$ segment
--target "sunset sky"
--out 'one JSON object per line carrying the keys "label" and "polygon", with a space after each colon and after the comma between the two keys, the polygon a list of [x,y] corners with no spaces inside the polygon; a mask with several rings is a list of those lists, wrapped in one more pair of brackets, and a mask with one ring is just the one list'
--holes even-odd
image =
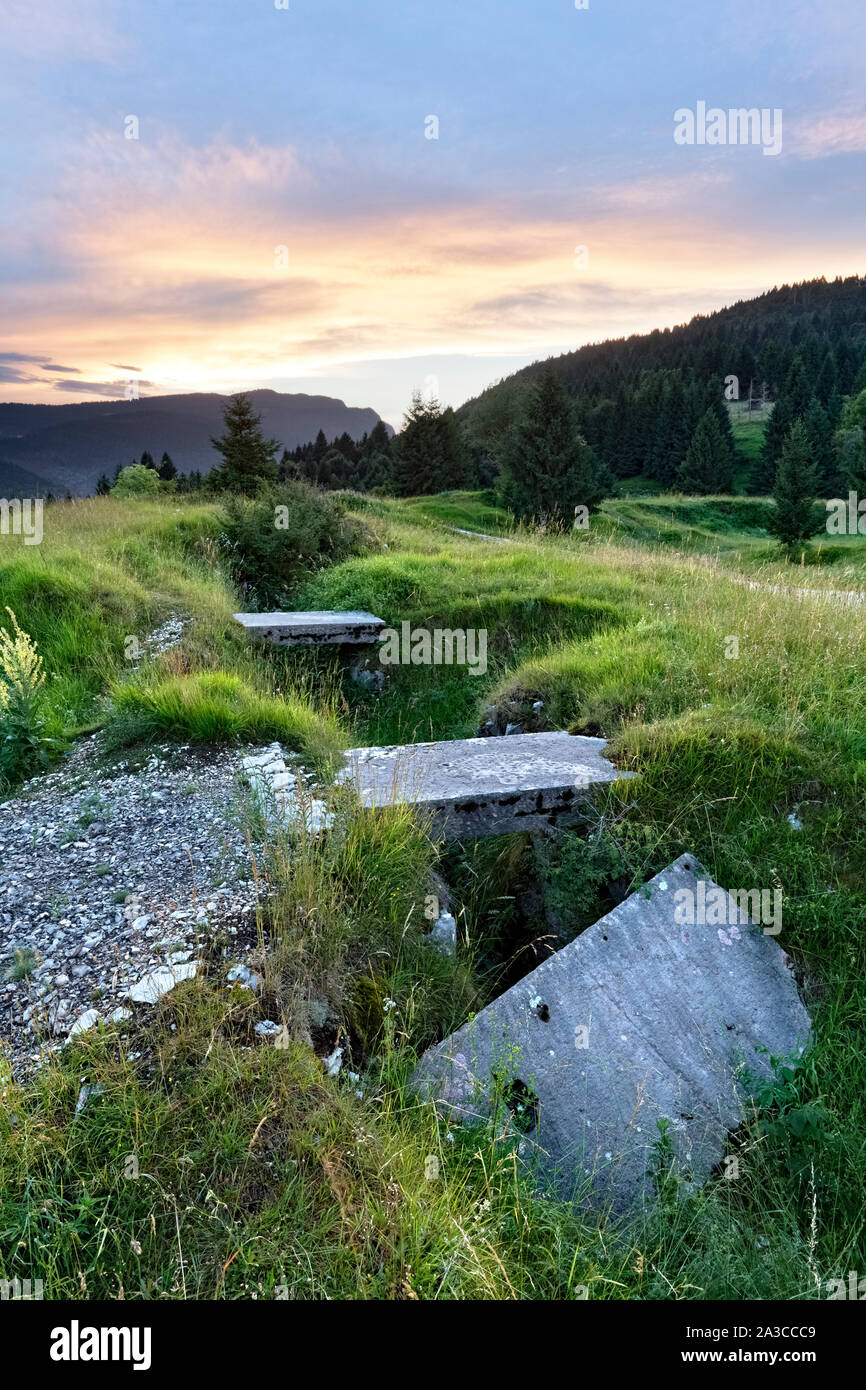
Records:
{"label": "sunset sky", "polygon": [[[129,380],[144,394],[257,387],[328,394],[375,409],[397,426],[415,385],[454,405],[527,361],[598,339],[670,325],[789,280],[866,272],[866,2],[862,0],[590,0],[586,10],[564,0],[295,0],[286,9],[258,0],[0,0],[0,396],[7,400],[57,402],[122,396]],[[784,142],[777,158],[754,146],[677,145],[674,111],[707,105],[782,109]],[[425,138],[435,115],[440,138]]]}

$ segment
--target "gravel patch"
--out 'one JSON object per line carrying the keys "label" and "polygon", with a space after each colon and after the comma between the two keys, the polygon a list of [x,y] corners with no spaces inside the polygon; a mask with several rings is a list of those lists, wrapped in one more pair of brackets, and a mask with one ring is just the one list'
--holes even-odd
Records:
{"label": "gravel patch", "polygon": [[14,1071],[21,1074],[73,1034],[108,1018],[120,1022],[171,979],[190,978],[203,951],[215,934],[236,938],[229,956],[244,959],[255,944],[256,895],[237,779],[244,757],[262,750],[193,751],[187,746],[159,745],[139,760],[104,765],[99,734],[80,742],[58,770],[31,780],[15,798],[0,804],[0,1048],[10,1057]]}

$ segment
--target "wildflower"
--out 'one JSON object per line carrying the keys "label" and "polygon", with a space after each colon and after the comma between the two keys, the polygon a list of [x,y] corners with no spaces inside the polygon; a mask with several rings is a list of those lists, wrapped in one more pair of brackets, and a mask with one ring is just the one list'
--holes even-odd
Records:
{"label": "wildflower", "polygon": [[45,680],[41,659],[31,638],[20,627],[13,611],[7,606],[6,610],[12,620],[13,636],[5,630],[0,630],[0,712],[9,712],[16,706],[31,706],[37,692]]}

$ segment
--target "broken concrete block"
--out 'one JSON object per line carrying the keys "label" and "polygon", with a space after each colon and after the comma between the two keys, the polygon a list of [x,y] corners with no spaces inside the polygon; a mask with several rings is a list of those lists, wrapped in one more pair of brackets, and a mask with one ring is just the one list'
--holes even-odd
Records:
{"label": "broken concrete block", "polygon": [[651,1199],[660,1121],[668,1123],[675,1171],[688,1184],[700,1184],[726,1153],[727,1134],[741,1122],[748,1074],[768,1076],[767,1055],[797,1057],[809,1043],[810,1021],[799,997],[790,961],[773,937],[739,916],[742,926],[681,925],[677,893],[705,880],[707,896],[713,887],[694,858],[685,854],[445,1040],[427,1051],[416,1069],[412,1085],[454,1119],[473,1124],[511,1112],[511,1125],[524,1133],[524,1157],[567,1198],[591,1198],[618,1210]]}
{"label": "broken concrete block", "polygon": [[403,801],[432,816],[434,832],[450,839],[477,837],[579,823],[583,819],[587,792],[593,786],[634,775],[621,772],[600,754],[606,740],[558,733],[515,734],[506,739],[475,738],[440,742],[348,750],[338,781],[356,783],[361,806],[379,808]]}
{"label": "broken concrete block", "polygon": [[281,645],[371,644],[376,642],[385,625],[383,620],[365,611],[323,611],[309,612],[238,613],[233,616],[252,636]]}

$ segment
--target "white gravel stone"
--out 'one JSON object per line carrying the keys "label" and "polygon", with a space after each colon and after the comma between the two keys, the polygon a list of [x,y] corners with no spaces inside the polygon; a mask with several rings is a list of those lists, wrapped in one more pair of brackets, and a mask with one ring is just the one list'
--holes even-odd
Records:
{"label": "white gravel stone", "polygon": [[197,971],[197,961],[169,966],[164,966],[144,976],[128,993],[128,998],[137,1003],[156,1003],[158,999],[170,991],[180,982],[194,977]]}

